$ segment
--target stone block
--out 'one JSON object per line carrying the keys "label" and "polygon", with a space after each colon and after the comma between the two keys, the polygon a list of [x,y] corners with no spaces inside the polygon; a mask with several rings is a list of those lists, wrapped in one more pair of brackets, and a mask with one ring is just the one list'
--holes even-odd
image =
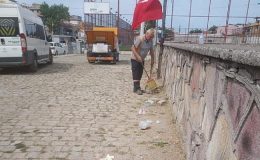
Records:
{"label": "stone block", "polygon": [[228,124],[228,120],[225,115],[226,114],[221,113],[218,117],[212,138],[212,139],[209,144],[207,150],[207,160],[236,160],[236,158],[234,154],[233,153],[232,144],[232,140],[231,127],[229,123]]}
{"label": "stone block", "polygon": [[254,70],[253,76],[253,80],[260,80],[260,68],[256,69],[258,70]]}
{"label": "stone block", "polygon": [[193,65],[191,81],[191,87],[192,91],[194,94],[198,94],[199,92],[199,84],[201,72],[201,68],[202,68],[201,64],[198,58],[196,57],[194,57],[193,60],[194,65]]}
{"label": "stone block", "polygon": [[246,89],[244,85],[240,83],[233,80],[228,80],[226,91],[226,95],[228,104],[229,111],[231,115],[231,120],[233,125],[233,129],[237,129],[239,123],[242,117],[245,112],[246,107],[248,102],[251,95],[251,93]]}
{"label": "stone block", "polygon": [[256,105],[255,103],[253,107],[253,108],[244,125],[238,138],[237,145],[237,149],[236,154],[238,155],[239,159],[240,160],[259,160],[260,158],[260,114],[259,110]]}
{"label": "stone block", "polygon": [[238,74],[241,76],[249,79],[252,80],[252,75],[249,73],[251,72],[249,72],[245,69],[239,69]]}

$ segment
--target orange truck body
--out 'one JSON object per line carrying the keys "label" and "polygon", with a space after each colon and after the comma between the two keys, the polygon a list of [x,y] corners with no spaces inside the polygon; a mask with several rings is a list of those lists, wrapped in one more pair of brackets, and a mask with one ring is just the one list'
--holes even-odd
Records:
{"label": "orange truck body", "polygon": [[[118,42],[117,35],[118,31],[117,28],[111,27],[94,27],[92,31],[86,31],[88,48],[87,55],[87,59],[89,63],[93,63],[97,61],[104,61],[108,62],[115,63],[119,60],[119,55]],[[104,48],[103,50],[99,49],[103,47]]]}

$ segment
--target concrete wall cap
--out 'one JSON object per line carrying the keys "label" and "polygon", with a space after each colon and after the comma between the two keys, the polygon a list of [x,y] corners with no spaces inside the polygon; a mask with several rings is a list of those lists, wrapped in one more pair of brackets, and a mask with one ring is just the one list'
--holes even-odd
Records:
{"label": "concrete wall cap", "polygon": [[173,43],[167,43],[167,42],[163,45],[170,47],[174,47],[172,48],[184,50],[198,54],[216,58],[219,58],[225,60],[252,66],[260,67],[260,46],[254,45],[239,45],[219,44],[202,44],[204,45],[198,44],[193,44]]}

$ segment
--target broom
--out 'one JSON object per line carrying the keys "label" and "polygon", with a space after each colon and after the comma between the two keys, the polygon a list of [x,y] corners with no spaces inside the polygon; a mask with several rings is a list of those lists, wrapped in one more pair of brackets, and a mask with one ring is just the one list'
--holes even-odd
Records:
{"label": "broom", "polygon": [[144,63],[141,63],[144,70],[148,78],[148,80],[146,82],[145,88],[151,91],[155,90],[157,87],[156,81],[150,77],[143,64]]}

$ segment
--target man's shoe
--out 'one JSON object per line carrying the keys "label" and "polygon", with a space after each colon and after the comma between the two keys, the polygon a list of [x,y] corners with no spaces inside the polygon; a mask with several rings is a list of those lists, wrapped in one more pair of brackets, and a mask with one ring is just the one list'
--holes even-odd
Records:
{"label": "man's shoe", "polygon": [[139,95],[142,95],[143,93],[139,88],[135,93]]}

